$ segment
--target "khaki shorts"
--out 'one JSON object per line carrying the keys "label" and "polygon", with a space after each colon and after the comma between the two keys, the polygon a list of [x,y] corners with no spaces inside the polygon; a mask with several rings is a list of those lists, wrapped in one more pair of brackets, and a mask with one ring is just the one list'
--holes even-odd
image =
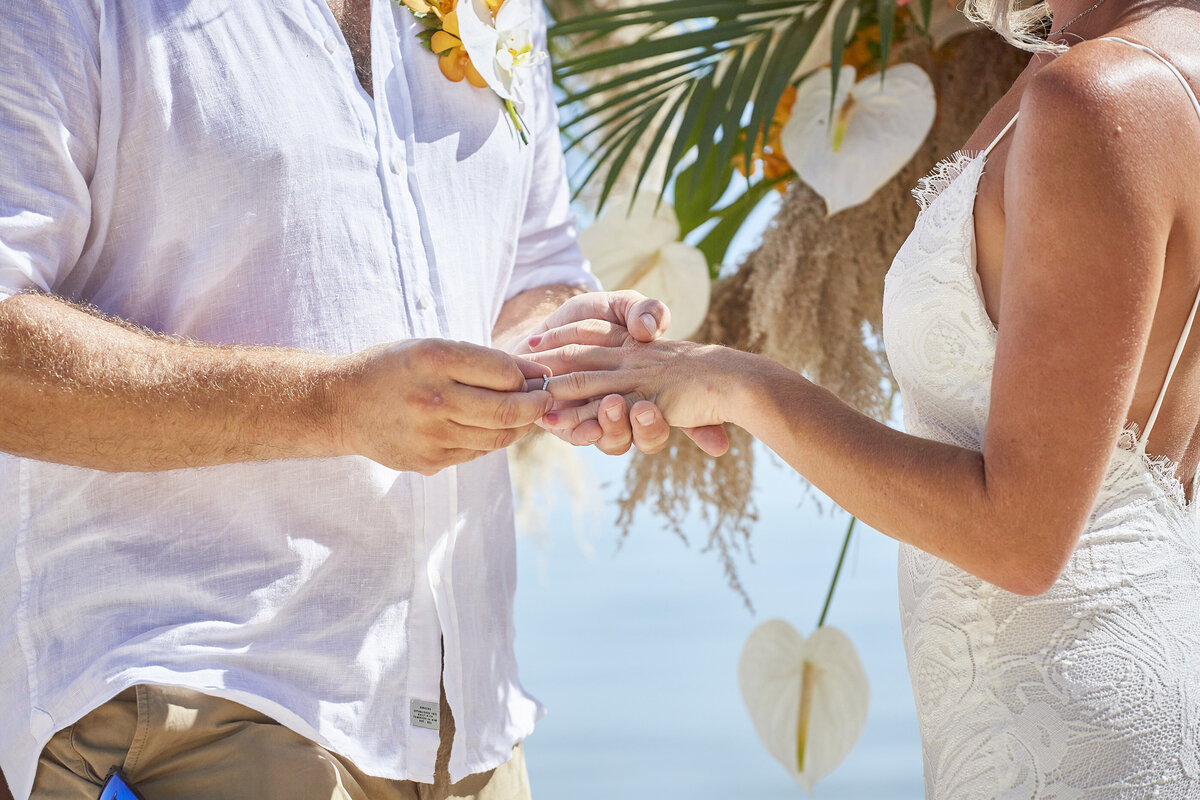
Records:
{"label": "khaki shorts", "polygon": [[325,749],[270,718],[237,703],[177,687],[139,685],[125,691],[54,736],[40,757],[31,800],[94,800],[109,769],[118,765],[146,800],[442,800],[446,798],[474,798],[478,800],[530,800],[530,790],[521,745],[517,745],[511,760],[496,769],[450,785],[447,770],[454,727],[448,704],[442,696],[442,730],[434,784],[387,780],[366,775],[344,758]]}

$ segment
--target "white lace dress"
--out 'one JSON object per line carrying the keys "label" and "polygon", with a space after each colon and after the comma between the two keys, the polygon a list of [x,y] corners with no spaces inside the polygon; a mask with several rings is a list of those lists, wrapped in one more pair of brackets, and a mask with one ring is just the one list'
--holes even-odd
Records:
{"label": "white lace dress", "polygon": [[[1012,799],[1200,798],[1200,542],[1195,505],[1187,505],[1171,464],[1146,456],[1145,441],[1131,426],[1120,439],[1090,519],[1061,578],[1044,596],[1025,597],[1006,592],[914,547],[901,546],[899,569],[901,619],[922,737],[927,796],[937,800]],[[983,307],[975,264],[973,205],[989,149],[974,157],[959,155],[941,167],[916,190],[923,207],[914,230],[893,262],[885,285],[884,323],[886,350],[903,398],[905,428],[912,434],[981,451],[987,424],[997,334]]]}

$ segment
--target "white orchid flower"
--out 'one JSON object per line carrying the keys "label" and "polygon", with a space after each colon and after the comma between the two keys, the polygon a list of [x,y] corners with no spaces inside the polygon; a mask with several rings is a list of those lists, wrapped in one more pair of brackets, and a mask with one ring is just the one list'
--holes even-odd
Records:
{"label": "white orchid flower", "polygon": [[580,233],[579,243],[596,276],[608,290],[633,289],[664,302],[671,310],[670,336],[684,340],[694,334],[707,315],[712,290],[707,259],[699,250],[680,241],[680,227],[673,207],[665,202],[660,205],[654,195],[639,194],[631,207],[627,198],[611,199],[597,221]]}
{"label": "white orchid flower", "polygon": [[817,782],[833,771],[850,752],[865,726],[869,701],[869,685],[852,642],[838,629],[822,625],[807,640],[786,621],[775,619],[759,625],[748,638],[739,661],[739,685],[756,731],[768,751],[810,793]]}
{"label": "white orchid flower", "polygon": [[528,101],[527,87],[535,69],[547,60],[547,53],[534,48],[533,34],[534,22],[530,0],[504,0],[494,16],[487,0],[460,0],[457,6],[460,37],[472,64],[493,91],[503,100],[522,106]]}
{"label": "white orchid flower", "polygon": [[924,71],[913,63],[890,66],[885,73],[876,73],[856,83],[857,71],[851,66],[842,66],[831,120],[831,70],[827,68],[814,73],[799,86],[791,117],[780,135],[784,154],[801,179],[825,199],[828,215],[865,202],[912,158],[931,128],[936,111],[936,99],[932,82]]}

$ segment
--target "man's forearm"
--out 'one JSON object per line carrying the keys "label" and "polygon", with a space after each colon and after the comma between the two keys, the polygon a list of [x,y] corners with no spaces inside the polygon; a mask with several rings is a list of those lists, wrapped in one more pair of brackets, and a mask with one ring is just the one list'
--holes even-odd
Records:
{"label": "man's forearm", "polygon": [[205,346],[156,336],[102,318],[51,297],[29,294],[0,301],[0,451],[47,461],[111,471],[149,471],[281,458],[338,455],[339,433],[328,385],[331,356],[284,349]]}
{"label": "man's forearm", "polygon": [[505,303],[493,330],[493,342],[496,347],[510,353],[528,353],[524,338],[538,325],[570,298],[589,291],[584,287],[558,284],[535,288],[519,293]]}

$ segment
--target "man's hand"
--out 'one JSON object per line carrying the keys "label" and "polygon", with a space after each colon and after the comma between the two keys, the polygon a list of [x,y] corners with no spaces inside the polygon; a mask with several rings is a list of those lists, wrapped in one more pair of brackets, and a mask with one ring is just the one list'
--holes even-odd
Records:
{"label": "man's hand", "polygon": [[625,290],[613,292],[594,292],[577,295],[567,300],[545,318],[530,332],[526,341],[516,343],[512,352],[519,354],[554,348],[570,343],[618,347],[630,341],[651,342],[661,337],[670,326],[670,310],[660,301],[646,297],[635,291]]}
{"label": "man's hand", "polygon": [[[660,301],[645,297],[634,290],[612,292],[593,292],[572,297],[544,319],[518,347],[517,353],[539,352],[570,344],[584,344],[619,348],[635,342],[651,342],[661,337],[670,325],[670,310]],[[572,430],[551,430],[555,435],[576,446],[594,445],[602,452],[611,455],[623,455],[633,446],[646,453],[656,453],[666,446],[671,429],[661,414],[651,403],[642,403],[635,411],[626,399],[617,394],[602,399],[601,414]]]}
{"label": "man's hand", "polygon": [[[502,313],[495,332],[497,342],[506,342],[506,351],[519,355],[544,352],[568,345],[587,345],[621,348],[638,342],[647,343],[659,339],[670,326],[670,311],[664,303],[631,290],[575,294],[562,301],[563,295],[576,291],[567,286],[524,292],[510,300]],[[578,446],[594,445],[605,454],[622,455],[633,446],[648,454],[660,452],[668,443],[670,428],[660,410],[652,403],[617,394],[601,398],[599,414],[572,429],[551,431],[563,440]],[[721,426],[685,430],[706,452],[718,455],[728,450],[728,436]],[[541,321],[528,328],[534,319]]]}
{"label": "man's hand", "polygon": [[[557,286],[525,291],[506,303],[494,332],[494,339],[506,352],[522,355],[551,347],[552,343],[577,337],[589,343],[616,346],[628,341],[652,341],[660,337],[670,324],[670,312],[664,304],[633,291],[586,293],[575,287]],[[645,452],[656,452],[666,445],[670,427],[654,409],[641,409],[631,419],[629,407],[620,396],[606,398],[604,414],[575,431],[555,433],[564,440],[579,446],[594,445],[607,455],[625,454],[633,444]]]}
{"label": "man's hand", "polygon": [[335,378],[331,387],[341,420],[344,451],[362,455],[394,469],[415,471],[427,475],[508,446],[522,438],[551,407],[550,393],[537,389],[525,392],[526,379],[539,379],[549,370],[499,351],[467,343],[428,339],[382,345],[345,358],[334,369]]}
{"label": "man's hand", "polygon": [[[583,294],[569,299],[543,321],[515,353],[541,353],[573,345],[623,348],[635,344],[657,341],[670,325],[670,312],[666,305],[632,290]],[[648,454],[660,452],[668,444],[670,428],[660,410],[654,404],[632,396],[614,395],[600,398],[599,413],[572,429],[550,429],[555,435],[572,444],[581,446],[593,444],[605,454],[622,455],[633,446]],[[707,453],[719,456],[729,449],[728,435],[720,425],[684,430]]]}

